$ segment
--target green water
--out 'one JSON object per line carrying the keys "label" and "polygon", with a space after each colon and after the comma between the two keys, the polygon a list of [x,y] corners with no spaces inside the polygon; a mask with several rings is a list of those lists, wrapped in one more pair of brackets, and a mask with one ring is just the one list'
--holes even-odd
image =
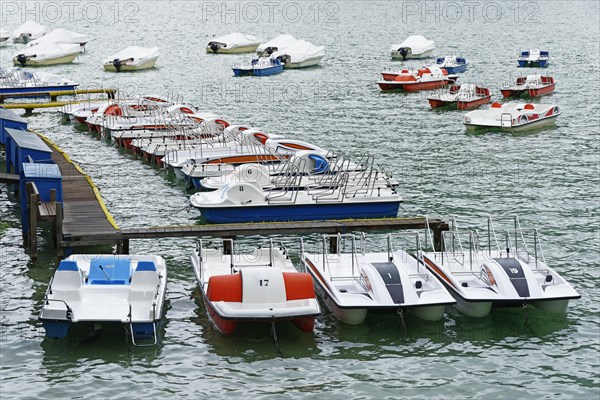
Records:
{"label": "green water", "polygon": [[[405,202],[401,215],[457,215],[463,227],[484,227],[486,216],[519,214],[523,225],[540,228],[546,260],[582,294],[563,315],[549,315],[534,309],[500,309],[481,319],[468,318],[449,307],[442,321],[430,324],[407,314],[403,324],[398,316],[375,315],[359,326],[343,326],[326,311],[317,320],[314,336],[303,334],[290,325],[278,326],[276,342],[267,326],[247,326],[228,338],[218,333],[206,317],[188,257],[195,247],[193,238],[131,242],[131,252],[163,254],[169,266],[166,318],[160,332],[160,344],[152,348],[132,348],[119,328],[87,341],[84,332],[63,341],[46,340],[37,318],[45,290],[56,263],[45,225],[39,260],[33,264],[21,242],[18,204],[5,185],[0,185],[0,394],[2,398],[231,398],[235,397],[304,398],[553,398],[598,399],[600,395],[599,232],[599,8],[599,2],[442,2],[386,1],[234,3],[173,1],[77,3],[70,14],[64,3],[54,2],[62,12],[59,20],[48,2],[2,2],[1,28],[14,30],[27,10],[48,25],[87,33],[92,39],[77,64],[44,69],[80,82],[82,87],[114,86],[130,93],[175,94],[204,110],[219,113],[231,121],[309,141],[355,158],[369,152],[398,179]],[[515,68],[519,49],[548,48],[552,65],[545,71],[558,81],[556,93],[542,100],[559,104],[563,112],[554,128],[517,135],[502,133],[465,134],[461,111],[430,111],[425,94],[383,94],[375,84],[381,70],[405,66],[389,59],[388,47],[414,33],[436,40],[436,55],[463,55],[472,63],[459,81],[486,85],[499,100],[499,87],[526,72]],[[62,125],[56,112],[44,111],[27,118],[31,127],[48,135],[93,177],[118,225],[125,227],[195,223],[200,214],[187,208],[188,196],[181,186],[140,161],[69,125]],[[264,78],[233,78],[230,67],[247,59],[249,55],[205,55],[204,46],[214,36],[240,30],[266,39],[285,32],[327,48],[321,67]],[[131,74],[103,73],[102,59],[128,45],[158,46],[162,54],[154,70]],[[17,44],[0,48],[1,66],[8,66]],[[292,249],[299,247],[297,238],[287,239]],[[375,237],[371,245],[382,248]]]}

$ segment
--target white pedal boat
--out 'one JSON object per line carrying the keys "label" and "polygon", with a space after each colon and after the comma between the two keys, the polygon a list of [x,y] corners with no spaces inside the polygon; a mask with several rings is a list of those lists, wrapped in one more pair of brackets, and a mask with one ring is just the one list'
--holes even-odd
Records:
{"label": "white pedal boat", "polygon": [[242,53],[254,52],[257,48],[261,41],[261,39],[253,35],[248,35],[240,33],[233,33],[213,39],[206,45],[206,52],[209,53],[235,54]]}
{"label": "white pedal boat", "polygon": [[434,41],[429,40],[420,35],[412,35],[400,44],[392,45],[390,50],[392,59],[397,60],[401,60],[425,58],[429,57],[435,48]]}
{"label": "white pedal boat", "polygon": [[426,265],[445,285],[457,301],[456,307],[468,316],[481,317],[488,315],[492,307],[523,307],[529,304],[549,313],[565,313],[570,299],[577,299],[581,297],[568,282],[546,264],[540,242],[539,235],[536,229],[524,230],[520,227],[519,219],[515,217],[514,226],[504,232],[503,236],[497,239],[491,218],[488,221],[488,231],[486,237],[481,238],[476,231],[459,231],[454,223],[453,229],[442,234],[444,252],[425,252],[423,256]]}
{"label": "white pedal boat", "polygon": [[204,219],[210,223],[274,222],[371,218],[391,218],[397,216],[402,197],[391,187],[375,187],[374,183],[377,182],[377,174],[367,174],[359,181],[349,181],[349,173],[339,173],[332,178],[326,187],[298,189],[297,182],[300,176],[290,180],[285,187],[269,190],[263,189],[258,182],[237,182],[225,185],[218,191],[194,193],[190,198],[191,205],[199,209]]}
{"label": "white pedal boat", "polygon": [[16,66],[45,66],[70,63],[74,61],[81,52],[81,46],[78,44],[60,44],[49,42],[43,42],[34,46],[24,48],[18,51],[13,57],[13,64]]}
{"label": "white pedal boat", "polygon": [[273,323],[290,320],[300,329],[307,332],[312,332],[316,315],[321,313],[310,275],[296,271],[288,256],[286,249],[282,246],[275,247],[272,241],[268,246],[256,248],[249,252],[238,253],[234,247],[234,241],[225,238],[222,246],[217,248],[208,248],[204,241],[200,240],[197,249],[190,257],[208,315],[221,333],[228,335],[234,332],[239,322],[255,321]]}
{"label": "white pedal boat", "polygon": [[538,128],[553,125],[561,112],[559,106],[552,104],[508,103],[502,104],[494,102],[488,110],[477,110],[468,112],[464,117],[463,123],[468,130],[487,129],[515,132]]}
{"label": "white pedal boat", "polygon": [[34,40],[38,39],[45,35],[47,31],[46,27],[34,21],[26,21],[12,33],[11,37],[15,43],[27,43]]}
{"label": "white pedal boat", "polygon": [[116,72],[135,71],[149,69],[154,67],[160,55],[158,47],[148,48],[134,46],[130,46],[110,56],[104,60],[103,65],[105,71]]}
{"label": "white pedal boat", "polygon": [[[318,293],[336,318],[342,322],[353,325],[362,323],[369,312],[399,312],[409,310],[422,319],[433,321],[440,320],[443,316],[447,305],[455,304],[455,301],[441,283],[423,266],[419,251],[416,258],[402,250],[394,248],[392,236],[388,235],[388,252],[366,253],[364,235],[358,238],[350,233],[343,235],[324,235],[322,243],[322,253],[306,253],[302,244],[301,260],[305,269],[312,275]],[[328,251],[330,240],[334,241],[336,251]]]}
{"label": "white pedal boat", "polygon": [[46,336],[52,338],[63,338],[67,336],[72,324],[83,322],[104,323],[121,323],[129,326],[133,343],[137,345],[140,339],[150,339],[154,345],[157,341],[156,329],[162,317],[167,279],[167,271],[164,259],[160,256],[148,255],[73,255],[61,261],[48,287],[39,317],[46,331]]}

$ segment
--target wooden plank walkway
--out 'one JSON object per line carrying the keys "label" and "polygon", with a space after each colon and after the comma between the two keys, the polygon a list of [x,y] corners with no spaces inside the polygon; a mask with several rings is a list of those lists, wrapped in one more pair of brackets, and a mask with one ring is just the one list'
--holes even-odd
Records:
{"label": "wooden plank walkway", "polygon": [[[117,90],[109,88],[103,89],[80,89],[72,90],[50,91],[42,91],[21,93],[9,94],[4,94],[0,95],[0,103],[6,108],[10,108],[11,103],[3,104],[5,99],[12,98],[38,98],[42,96],[47,96],[54,102],[56,102],[58,96],[73,96],[85,94],[107,94],[108,98],[114,98],[115,94]],[[25,104],[36,104],[34,103],[22,103]]]}
{"label": "wooden plank walkway", "polygon": [[52,150],[52,158],[61,170],[63,191],[63,206],[62,235],[66,237],[83,235],[93,232],[97,234],[113,236],[115,242],[119,228],[106,208],[98,190],[91,179],[78,165],[73,163],[65,153],[46,137],[36,132],[48,145]]}
{"label": "wooden plank walkway", "polygon": [[[131,228],[122,229],[109,234],[92,231],[64,238],[62,245],[66,247],[77,245],[93,245],[94,243],[127,242],[131,239],[149,239],[187,237],[212,237],[231,238],[239,236],[285,234],[293,235],[346,233],[359,231],[364,232],[378,232],[395,231],[411,229],[425,229],[427,220],[423,217],[411,218],[360,219],[354,220],[308,221],[254,223],[174,226]],[[434,232],[440,232],[448,229],[448,224],[440,219],[434,218],[429,220],[429,225]]]}

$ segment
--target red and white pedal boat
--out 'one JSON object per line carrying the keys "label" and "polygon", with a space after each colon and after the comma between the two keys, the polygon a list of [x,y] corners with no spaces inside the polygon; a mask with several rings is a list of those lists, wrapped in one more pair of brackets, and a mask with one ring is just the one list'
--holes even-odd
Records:
{"label": "red and white pedal boat", "polygon": [[422,90],[431,90],[441,88],[446,86],[450,83],[456,81],[457,76],[453,75],[448,75],[447,71],[438,67],[432,66],[430,67],[417,70],[418,71],[405,69],[398,73],[394,72],[381,72],[383,79],[377,82],[381,90],[385,91],[394,90],[401,90],[411,92]]}
{"label": "red and white pedal boat", "polygon": [[501,104],[494,102],[489,110],[477,110],[469,112],[465,115],[463,124],[466,126],[467,130],[486,129],[495,129],[503,131],[520,131],[553,125],[561,112],[557,105],[549,104],[511,103]]}
{"label": "red and white pedal boat", "polygon": [[313,283],[310,274],[297,272],[291,262],[283,245],[275,246],[272,241],[267,246],[256,248],[249,252],[235,252],[233,239],[224,239],[221,246],[209,249],[201,239],[197,248],[191,256],[192,265],[202,294],[204,304],[210,317],[220,332],[227,335],[232,334],[236,329],[238,322],[246,322],[253,321],[273,323],[290,320],[302,331],[311,332],[314,327],[315,316],[321,312],[315,293]]}
{"label": "red and white pedal boat", "polygon": [[527,75],[529,76],[517,78],[516,84],[511,86],[507,85],[501,88],[501,93],[505,98],[514,97],[531,97],[531,98],[545,95],[554,92],[555,86],[555,82],[553,77],[538,75]]}
{"label": "red and white pedal boat", "polygon": [[477,86],[473,84],[463,84],[461,85],[455,85],[451,86],[448,92],[433,95],[428,98],[431,108],[435,108],[448,107],[460,110],[467,110],[476,108],[482,105],[487,104],[491,101],[491,95],[489,89]]}

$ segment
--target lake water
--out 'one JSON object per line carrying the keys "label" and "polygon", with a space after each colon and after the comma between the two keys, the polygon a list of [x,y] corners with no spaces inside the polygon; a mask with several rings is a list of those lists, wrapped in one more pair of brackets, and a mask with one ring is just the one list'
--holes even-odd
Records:
{"label": "lake water", "polygon": [[[540,228],[546,260],[582,294],[563,315],[549,315],[534,309],[500,309],[481,319],[468,318],[449,307],[442,321],[430,324],[407,314],[403,324],[398,316],[375,315],[359,326],[343,326],[326,311],[318,318],[314,335],[303,334],[290,325],[278,326],[276,343],[267,326],[244,327],[228,338],[217,332],[206,316],[188,257],[194,248],[194,239],[131,241],[131,252],[163,254],[169,266],[168,303],[159,346],[133,349],[120,330],[80,344],[81,336],[61,341],[43,339],[43,329],[37,319],[46,287],[56,265],[46,226],[40,259],[33,264],[21,242],[19,207],[5,185],[0,185],[0,364],[0,393],[3,398],[250,398],[551,398],[598,399],[600,395],[599,142],[599,3],[594,1],[446,2],[391,1],[267,2],[130,1],[126,2],[2,2],[2,29],[14,29],[27,18],[88,34],[92,39],[76,64],[44,69],[80,82],[82,87],[115,86],[129,93],[175,94],[202,109],[222,114],[227,119],[308,141],[355,158],[369,152],[397,178],[406,201],[400,215],[457,215],[462,227],[484,227],[486,216],[519,214],[523,225]],[[466,134],[460,111],[430,111],[425,94],[381,94],[375,83],[382,69],[400,69],[406,64],[390,61],[388,47],[414,33],[436,41],[435,55],[463,55],[472,63],[459,80],[489,86],[497,100],[500,86],[527,72],[515,68],[519,49],[548,48],[552,65],[545,71],[558,81],[556,93],[542,100],[559,104],[563,112],[554,128],[517,135],[502,133]],[[196,223],[201,216],[188,208],[188,196],[183,187],[144,163],[69,125],[62,125],[56,111],[44,111],[27,118],[31,127],[49,136],[91,175],[120,227]],[[233,78],[230,67],[251,56],[207,55],[203,49],[211,37],[237,31],[250,33],[267,39],[284,32],[326,47],[326,57],[319,68],[289,71],[267,78]],[[162,54],[155,70],[130,74],[104,73],[101,59],[129,45],[158,46]],[[1,66],[8,66],[19,44],[0,48]],[[383,238],[373,235],[371,245],[381,248]],[[290,247],[297,248],[298,238],[290,238]]]}

